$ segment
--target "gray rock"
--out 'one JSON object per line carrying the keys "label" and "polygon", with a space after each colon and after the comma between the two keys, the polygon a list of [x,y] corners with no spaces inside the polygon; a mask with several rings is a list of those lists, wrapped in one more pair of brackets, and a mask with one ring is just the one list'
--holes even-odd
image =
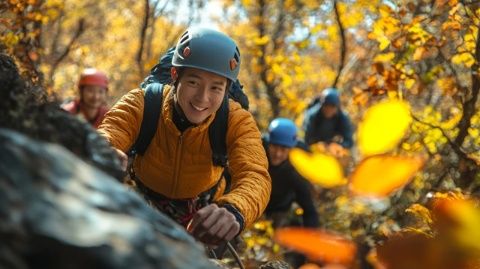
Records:
{"label": "gray rock", "polygon": [[36,141],[11,130],[0,129],[0,227],[0,268],[200,268],[216,268],[206,257],[203,247],[195,242],[182,228],[167,217],[146,205],[142,198],[99,169],[93,167],[58,145]]}

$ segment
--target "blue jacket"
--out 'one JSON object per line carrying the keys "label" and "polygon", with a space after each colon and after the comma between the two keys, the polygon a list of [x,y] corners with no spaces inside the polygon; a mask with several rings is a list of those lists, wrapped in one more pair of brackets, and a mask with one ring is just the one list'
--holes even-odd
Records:
{"label": "blue jacket", "polygon": [[334,139],[337,136],[341,136],[343,140],[339,143],[345,148],[351,148],[353,145],[353,126],[347,114],[340,109],[334,117],[329,119],[325,118],[320,111],[322,106],[322,102],[318,102],[306,110],[303,127],[305,131],[305,140],[306,144],[311,145],[318,142],[323,142],[328,143],[335,142]]}

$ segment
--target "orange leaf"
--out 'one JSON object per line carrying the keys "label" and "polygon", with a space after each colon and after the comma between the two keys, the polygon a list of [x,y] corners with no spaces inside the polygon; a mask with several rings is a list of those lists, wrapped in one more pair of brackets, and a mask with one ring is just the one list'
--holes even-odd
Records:
{"label": "orange leaf", "polygon": [[359,164],[351,175],[350,186],[351,189],[355,194],[363,196],[382,197],[387,196],[394,191],[406,185],[423,165],[425,159],[418,157],[396,156],[380,155],[376,155],[365,159]]}
{"label": "orange leaf", "polygon": [[417,47],[415,50],[413,57],[414,62],[415,61],[419,61],[423,59],[426,54],[426,48],[424,47]]}
{"label": "orange leaf", "polygon": [[322,269],[322,268],[315,264],[309,263],[307,264],[305,264],[298,268],[301,269]]}
{"label": "orange leaf", "polygon": [[325,231],[303,228],[282,228],[277,230],[276,229],[274,240],[284,246],[291,248],[304,254],[313,260],[317,260],[329,263],[338,263],[347,264],[352,262],[355,257],[356,249],[356,245],[352,242],[342,237]]}

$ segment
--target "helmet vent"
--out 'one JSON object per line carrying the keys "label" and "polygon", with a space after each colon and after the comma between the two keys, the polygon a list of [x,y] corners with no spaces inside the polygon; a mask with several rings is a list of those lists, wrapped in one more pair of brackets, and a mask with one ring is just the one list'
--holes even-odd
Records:
{"label": "helmet vent", "polygon": [[237,63],[240,62],[239,55],[238,54],[234,54],[234,59],[235,59]]}
{"label": "helmet vent", "polygon": [[240,53],[238,47],[236,47],[236,52],[234,53],[234,63],[235,61],[233,68],[232,67],[232,61],[233,59],[231,60],[230,65],[231,70],[235,69],[236,65],[240,62]]}
{"label": "helmet vent", "polygon": [[189,39],[189,34],[187,30],[182,36],[181,35],[180,42],[178,43],[182,44]]}

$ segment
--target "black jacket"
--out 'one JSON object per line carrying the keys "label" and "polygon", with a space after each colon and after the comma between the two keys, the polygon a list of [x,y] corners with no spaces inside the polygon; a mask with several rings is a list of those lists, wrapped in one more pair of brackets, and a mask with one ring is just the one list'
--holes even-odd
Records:
{"label": "black jacket", "polygon": [[[319,219],[318,214],[314,205],[311,193],[312,189],[311,184],[298,173],[288,160],[277,166],[273,166],[269,163],[269,170],[268,170],[272,180],[272,189],[270,199],[265,212],[267,216],[276,212],[284,212],[289,210],[293,202],[297,202],[304,212],[303,215],[303,223],[305,227],[319,227]],[[263,145],[267,147],[268,142]]]}

